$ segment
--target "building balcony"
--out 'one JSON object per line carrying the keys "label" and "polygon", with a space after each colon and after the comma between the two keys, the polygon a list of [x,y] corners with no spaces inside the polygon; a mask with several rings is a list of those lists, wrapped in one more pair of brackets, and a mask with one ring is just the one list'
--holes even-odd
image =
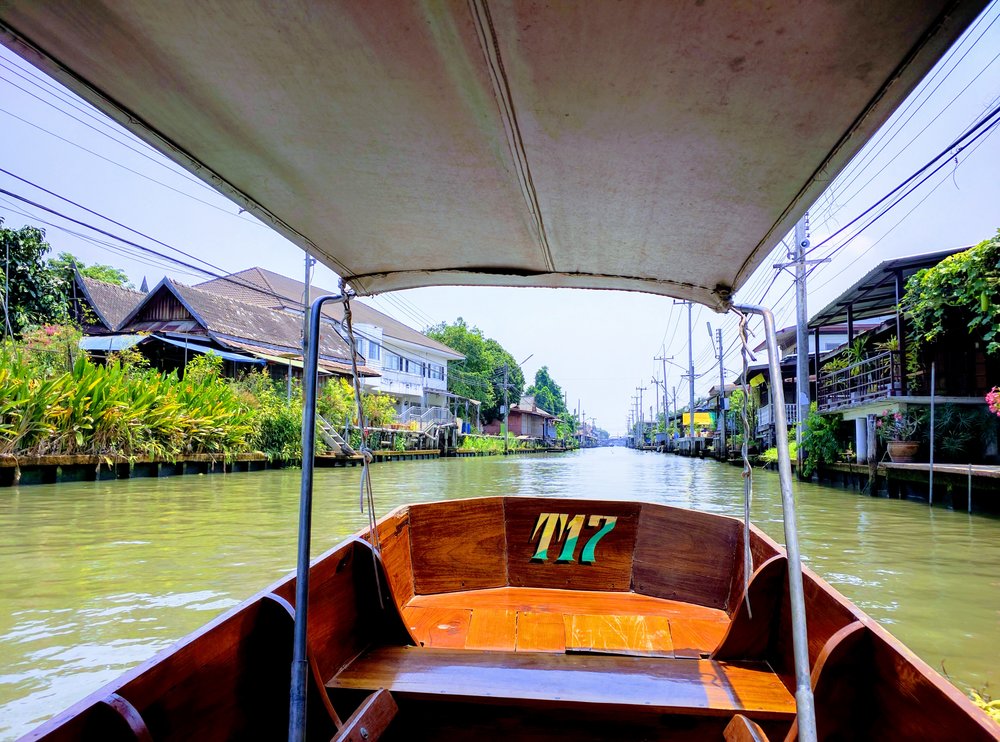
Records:
{"label": "building balcony", "polygon": [[821,369],[819,374],[817,408],[821,412],[829,412],[847,409],[903,395],[902,371],[898,351],[887,351],[866,358],[845,368],[825,372]]}
{"label": "building balcony", "polygon": [[[758,413],[758,431],[765,430],[774,423],[773,405],[769,404],[759,408]],[[798,424],[798,406],[795,404],[785,404],[786,421],[788,425]]]}

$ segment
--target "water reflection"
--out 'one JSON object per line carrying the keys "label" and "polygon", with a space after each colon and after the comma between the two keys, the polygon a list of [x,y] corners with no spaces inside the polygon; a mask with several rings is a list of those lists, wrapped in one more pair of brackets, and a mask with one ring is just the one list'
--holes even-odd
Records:
{"label": "water reflection", "polygon": [[[274,472],[36,486],[0,492],[0,737],[15,737],[294,568],[298,471]],[[942,666],[961,687],[1000,681],[995,669],[1000,618],[1000,520],[796,483],[802,551],[809,564],[934,666]],[[434,499],[513,494],[644,500],[739,516],[743,513],[740,469],[706,461],[612,449],[549,456],[402,462],[374,468],[375,497],[381,514],[398,505]],[[358,506],[358,469],[325,469],[316,475],[315,553],[366,525]],[[781,510],[775,475],[755,471],[754,521],[775,539],[782,540]]]}

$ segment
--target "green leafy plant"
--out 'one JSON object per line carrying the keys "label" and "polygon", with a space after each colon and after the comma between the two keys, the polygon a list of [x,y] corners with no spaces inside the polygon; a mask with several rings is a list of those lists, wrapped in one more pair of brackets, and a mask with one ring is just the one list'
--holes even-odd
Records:
{"label": "green leafy plant", "polygon": [[810,405],[810,412],[803,432],[802,443],[806,451],[802,475],[808,477],[822,465],[836,463],[839,459],[844,445],[839,438],[839,428],[842,421],[842,416],[838,414],[828,415],[818,415],[815,402]]}
{"label": "green leafy plant", "polygon": [[877,437],[883,442],[894,441],[906,441],[915,440],[916,433],[920,429],[922,422],[922,414],[913,410],[899,411],[884,410],[875,420],[875,429]]}
{"label": "green leafy plant", "polygon": [[1000,230],[997,235],[980,243],[966,251],[949,256],[936,265],[919,271],[908,279],[901,306],[907,313],[912,332],[911,339],[915,348],[934,341],[943,333],[952,320],[963,322],[973,337],[983,341],[988,354],[996,354],[1000,349],[1000,338],[996,335],[1000,325]]}
{"label": "green leafy plant", "polygon": [[[778,451],[777,447],[772,447],[764,451],[760,458],[761,462],[766,465],[769,464],[777,464],[778,460]],[[798,447],[796,441],[789,441],[789,452],[791,460],[795,461],[797,457],[797,451]]]}

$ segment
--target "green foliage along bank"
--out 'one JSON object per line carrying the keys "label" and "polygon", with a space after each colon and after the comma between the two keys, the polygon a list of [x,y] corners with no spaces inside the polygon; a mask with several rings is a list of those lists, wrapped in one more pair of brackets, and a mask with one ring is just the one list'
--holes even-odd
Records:
{"label": "green foliage along bank", "polygon": [[[259,450],[272,459],[295,460],[301,458],[301,396],[296,383],[289,398],[285,381],[276,382],[264,371],[252,372],[236,380],[221,377],[222,358],[210,354],[194,356],[181,374],[150,369],[144,357],[134,349],[114,355],[105,366],[96,364],[78,350],[79,333],[71,328],[48,326],[26,334],[21,342],[0,343],[0,455],[29,456],[60,454],[82,454],[134,460],[139,458],[172,461],[190,454],[216,454],[223,458]],[[324,385],[317,408],[338,429],[349,420],[356,424],[353,391],[345,379],[331,379]],[[371,424],[391,422],[393,411],[385,395],[365,395],[364,407]]]}

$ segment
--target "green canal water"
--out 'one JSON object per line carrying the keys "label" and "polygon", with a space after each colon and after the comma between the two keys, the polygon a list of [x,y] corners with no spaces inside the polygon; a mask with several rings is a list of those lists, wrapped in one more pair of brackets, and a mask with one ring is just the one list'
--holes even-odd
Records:
{"label": "green canal water", "polygon": [[[92,691],[294,568],[299,471],[266,472],[37,486],[0,490],[0,738],[13,738]],[[1000,684],[1000,520],[903,501],[869,498],[852,492],[796,483],[802,550],[807,563],[936,668],[943,668],[961,689]],[[378,514],[398,505],[432,499],[511,494],[644,500],[733,515],[743,513],[740,469],[707,461],[619,449],[600,449],[566,454],[400,462],[373,468]],[[365,525],[358,507],[359,469],[327,469],[316,472],[315,554]],[[769,535],[782,541],[781,511],[775,474],[755,473],[754,519]]]}

